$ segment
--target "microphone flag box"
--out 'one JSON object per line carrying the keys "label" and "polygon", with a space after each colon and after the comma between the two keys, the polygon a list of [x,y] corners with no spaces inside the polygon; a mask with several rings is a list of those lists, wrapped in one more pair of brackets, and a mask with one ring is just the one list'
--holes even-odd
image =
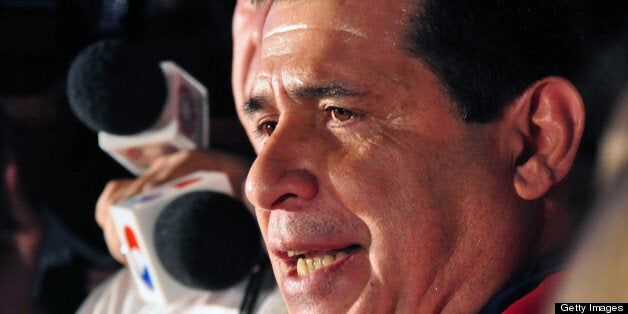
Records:
{"label": "microphone flag box", "polygon": [[123,253],[125,253],[132,277],[141,297],[145,302],[160,305],[166,305],[187,295],[197,293],[201,290],[183,285],[168,273],[159,259],[154,241],[154,227],[159,215],[168,204],[178,197],[192,192],[203,191],[217,192],[233,196],[233,192],[227,176],[221,172],[198,171],[188,175],[166,183],[148,191],[138,194],[111,207],[110,211],[116,230],[121,242]]}
{"label": "microphone flag box", "polygon": [[168,94],[162,113],[155,125],[148,130],[132,135],[119,135],[107,133],[103,131],[98,133],[99,146],[132,173],[136,175],[140,174],[146,170],[154,160],[160,156],[182,150],[205,149],[209,147],[209,116],[208,93],[206,88],[189,74],[172,61],[162,61],[159,65],[166,77]]}

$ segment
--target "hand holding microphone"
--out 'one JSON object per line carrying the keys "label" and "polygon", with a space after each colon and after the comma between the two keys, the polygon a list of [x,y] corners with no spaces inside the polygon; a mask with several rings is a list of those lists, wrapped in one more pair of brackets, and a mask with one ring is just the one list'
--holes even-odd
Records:
{"label": "hand holding microphone", "polygon": [[[221,289],[237,284],[250,274],[262,255],[261,241],[254,217],[242,203],[224,193],[220,195],[211,194],[191,196],[183,190],[170,193],[169,200],[180,202],[168,210],[164,203],[156,205],[151,203],[143,204],[150,209],[125,207],[128,203],[143,197],[148,197],[174,182],[180,181],[184,174],[201,169],[215,170],[211,173],[228,174],[229,180],[225,180],[229,190],[243,191],[240,184],[229,185],[230,182],[243,182],[248,163],[231,155],[217,152],[204,152],[195,150],[175,153],[158,159],[145,173],[135,180],[116,180],[109,183],[97,202],[96,215],[98,223],[103,229],[107,244],[114,257],[128,264],[141,297],[148,303],[167,304],[195,291]],[[142,250],[127,250],[126,256],[120,251],[121,247],[135,247],[125,231],[127,227],[135,233],[134,237],[143,239]],[[131,213],[137,211],[151,212],[146,216],[138,216],[130,225],[128,219],[115,217],[116,210]],[[219,191],[224,188],[225,182],[219,190],[216,186],[206,186],[205,191]],[[168,224],[158,226],[156,216]],[[187,262],[183,262],[175,256],[190,258]],[[157,255],[161,251],[171,252],[161,256]],[[170,212],[170,218],[165,218],[166,212]],[[146,282],[151,278],[152,287]],[[179,273],[171,273],[174,268]]]}
{"label": "hand holding microphone", "polygon": [[191,296],[209,290],[219,290],[228,288],[240,282],[250,274],[253,268],[259,261],[261,250],[259,245],[260,237],[255,220],[242,203],[229,196],[232,192],[227,176],[220,172],[197,171],[187,176],[168,182],[118,203],[111,208],[111,213],[126,252],[132,277],[140,295],[147,302],[164,305],[176,302],[184,297]]}
{"label": "hand holding microphone", "polygon": [[105,241],[112,256],[123,264],[127,264],[126,258],[120,251],[121,244],[111,218],[109,209],[114,205],[141,192],[149,190],[161,184],[184,176],[199,170],[222,172],[228,176],[232,188],[237,199],[244,199],[242,185],[246,177],[249,166],[249,162],[243,158],[231,154],[215,151],[188,150],[190,151],[183,151],[160,157],[141,175],[134,179],[125,179],[111,180],[105,187],[96,204],[96,221],[103,230]]}

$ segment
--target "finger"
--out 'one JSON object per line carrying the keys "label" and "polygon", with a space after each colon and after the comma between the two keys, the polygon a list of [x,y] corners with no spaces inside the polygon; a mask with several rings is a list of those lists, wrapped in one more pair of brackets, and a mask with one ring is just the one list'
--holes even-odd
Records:
{"label": "finger", "polygon": [[141,180],[143,186],[143,190],[149,189],[159,185],[167,181],[167,179],[164,175],[164,173],[168,167],[167,166],[168,163],[172,154],[168,154],[157,158],[142,175],[139,179]]}
{"label": "finger", "polygon": [[96,210],[95,214],[97,223],[102,227],[107,222],[109,215],[109,207],[128,197],[133,192],[128,189],[128,187],[133,181],[129,179],[124,180],[113,180],[107,183],[103,191],[99,197],[96,203]]}
{"label": "finger", "polygon": [[191,156],[194,156],[194,151],[189,151],[187,150],[159,157],[139,179],[138,184],[141,184],[145,190],[164,183],[184,176],[198,170],[202,170],[205,168],[194,162],[196,160]]}
{"label": "finger", "polygon": [[123,264],[127,264],[126,258],[121,251],[121,242],[115,229],[115,224],[111,221],[104,225],[103,232],[108,249],[111,255],[119,262]]}

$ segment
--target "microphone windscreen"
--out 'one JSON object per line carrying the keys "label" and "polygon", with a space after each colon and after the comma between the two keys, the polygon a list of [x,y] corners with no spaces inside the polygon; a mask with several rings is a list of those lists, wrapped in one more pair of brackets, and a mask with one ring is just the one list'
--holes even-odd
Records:
{"label": "microphone windscreen", "polygon": [[206,191],[187,193],[175,199],[164,208],[157,219],[154,232],[155,247],[160,261],[168,273],[184,285],[204,290],[218,290],[230,287],[244,279],[252,270],[255,264],[261,259],[261,238],[256,220],[242,202],[224,194]]}
{"label": "microphone windscreen", "polygon": [[67,81],[67,91],[69,103],[76,116],[88,127],[96,132],[103,131],[111,134],[122,135],[131,135],[148,129],[157,122],[165,105],[168,93],[166,79],[159,65],[159,61],[155,55],[141,49],[139,45],[116,39],[108,39],[99,41],[85,48],[73,61],[69,69]]}

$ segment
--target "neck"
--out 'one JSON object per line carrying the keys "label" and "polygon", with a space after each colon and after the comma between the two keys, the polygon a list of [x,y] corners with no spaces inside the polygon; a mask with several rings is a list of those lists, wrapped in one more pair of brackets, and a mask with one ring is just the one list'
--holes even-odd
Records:
{"label": "neck", "polygon": [[539,256],[566,246],[569,244],[573,232],[574,218],[572,214],[567,206],[568,202],[566,198],[567,193],[563,190],[565,185],[560,185],[553,189],[541,200],[539,200],[539,204],[542,211],[542,218],[543,224],[538,242],[538,251],[536,255]]}

